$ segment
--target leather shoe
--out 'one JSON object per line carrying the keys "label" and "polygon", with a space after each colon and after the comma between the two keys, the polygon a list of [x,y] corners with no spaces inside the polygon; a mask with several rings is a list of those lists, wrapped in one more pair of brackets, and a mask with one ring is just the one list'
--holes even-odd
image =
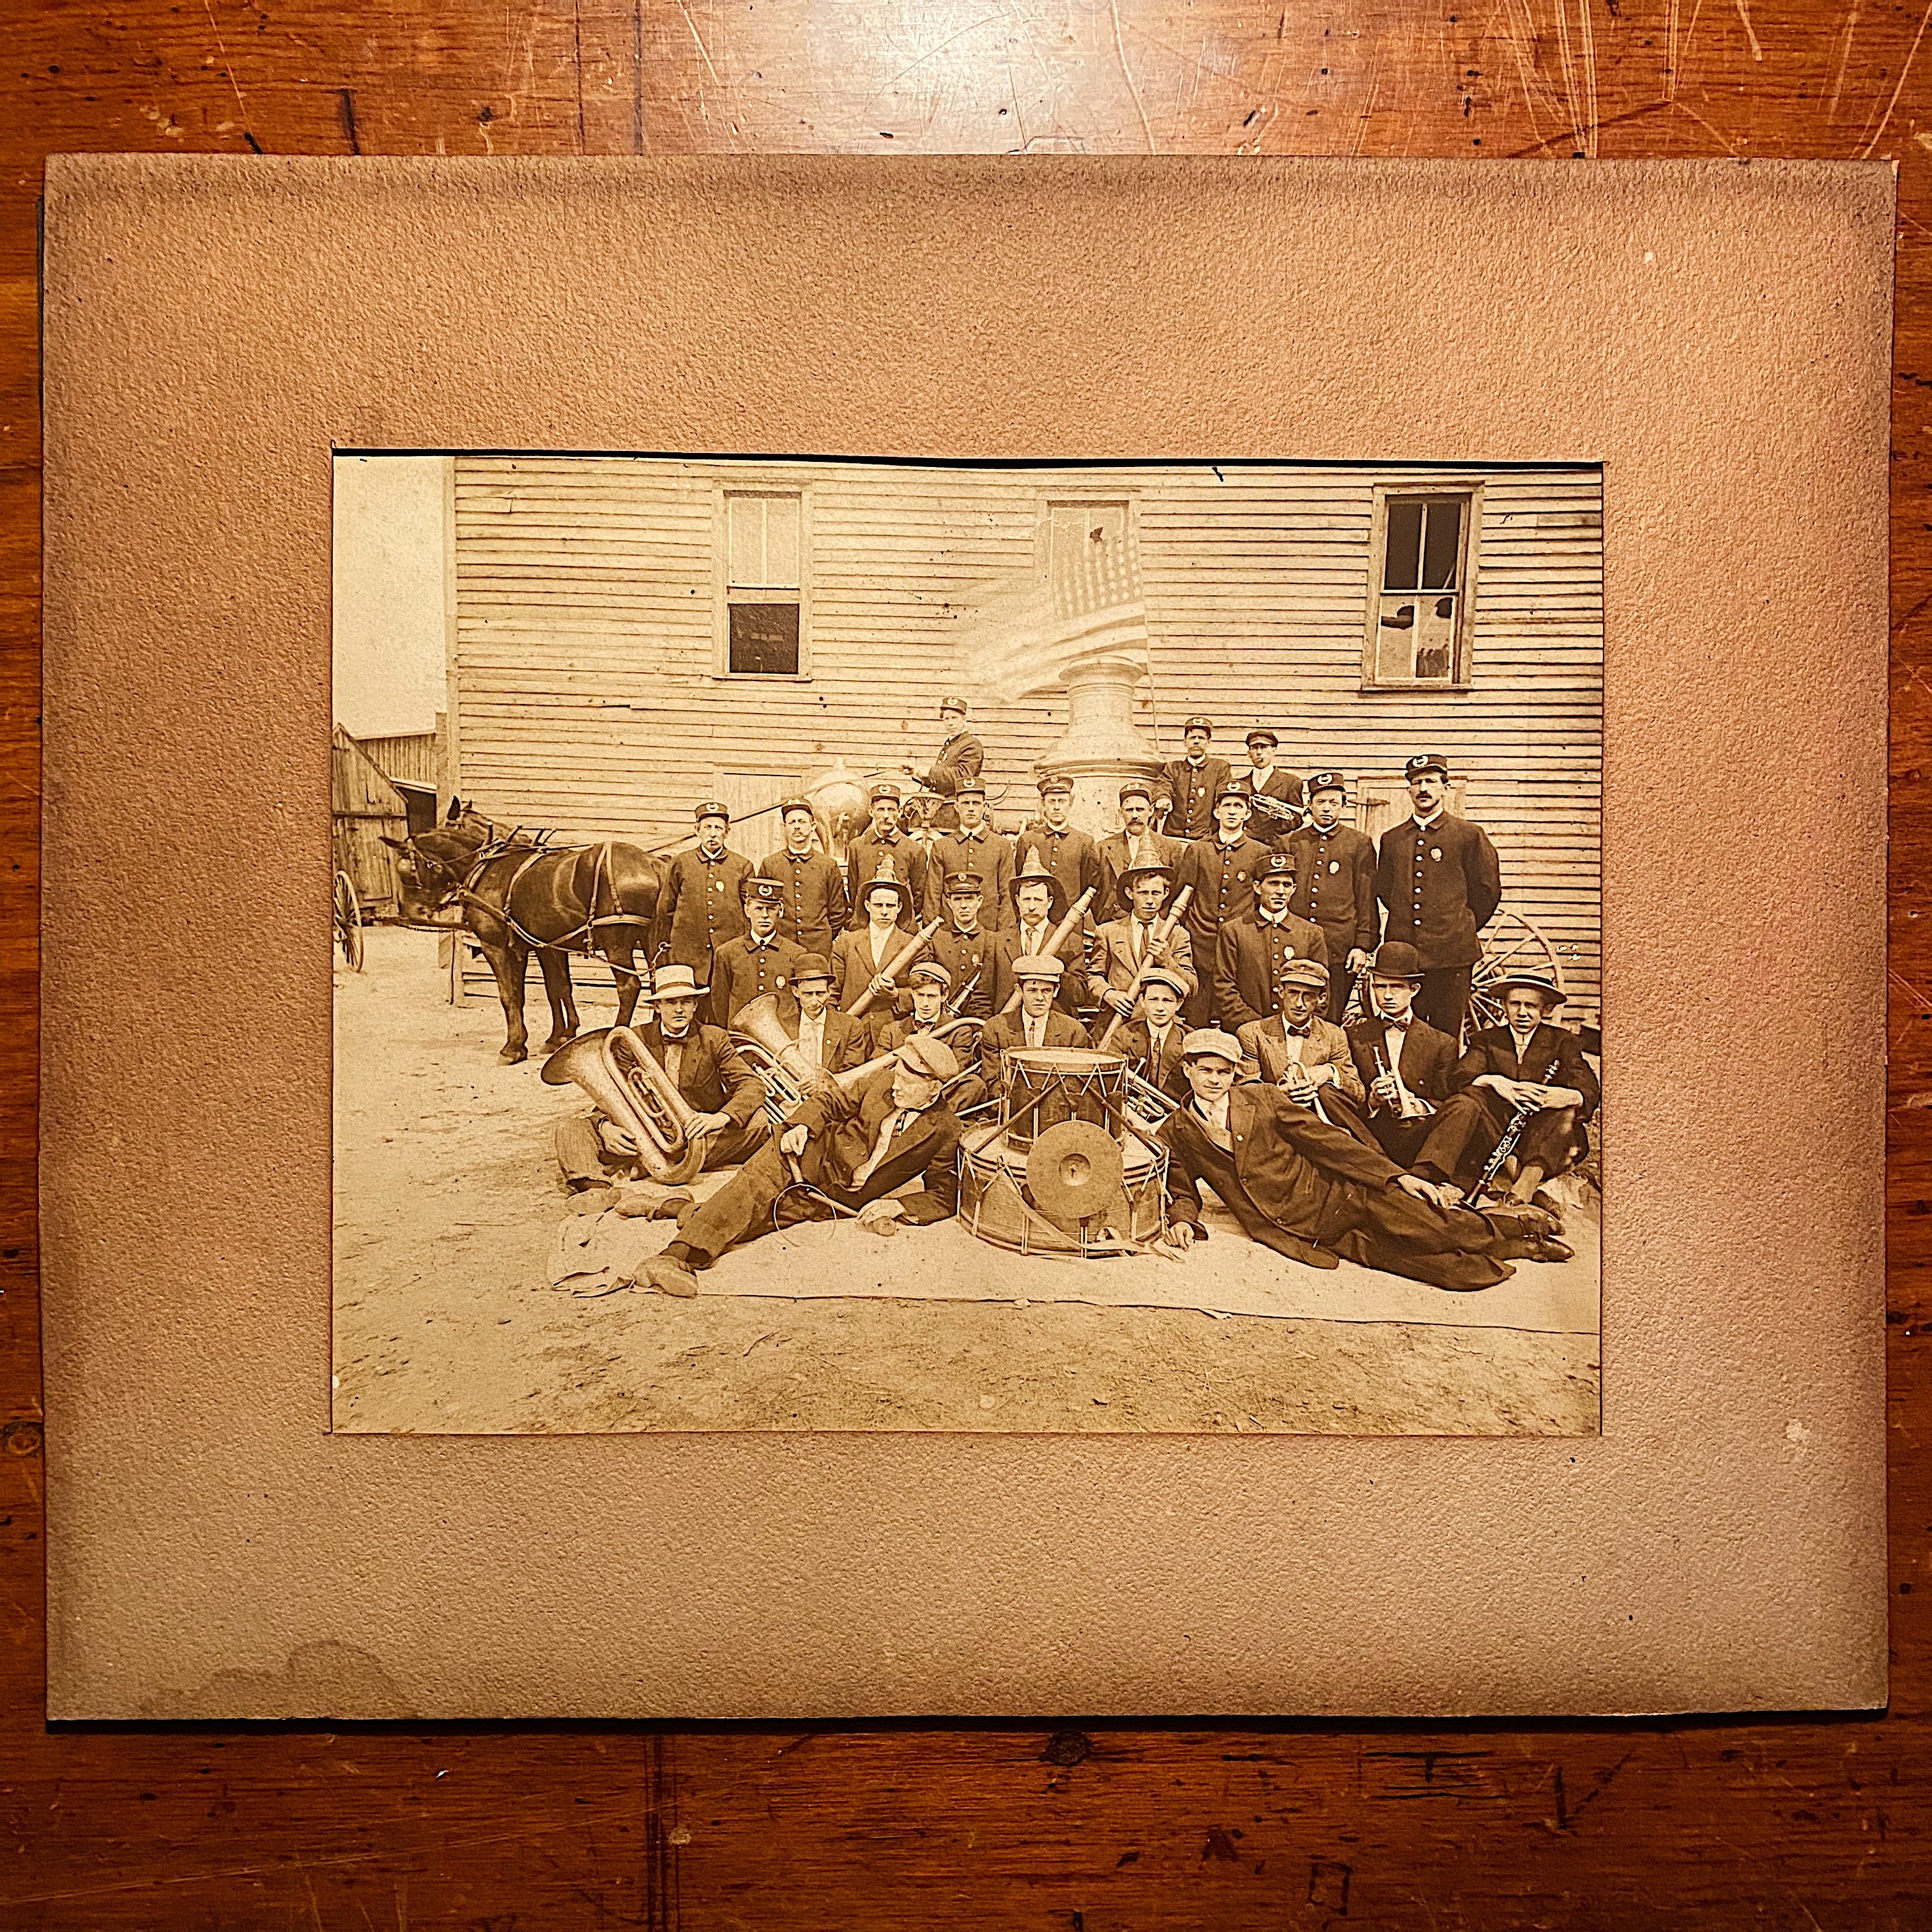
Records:
{"label": "leather shoe", "polygon": [[694,1298],[699,1294],[699,1286],[695,1275],[678,1264],[662,1256],[651,1258],[645,1264],[644,1278],[650,1288],[678,1298]]}

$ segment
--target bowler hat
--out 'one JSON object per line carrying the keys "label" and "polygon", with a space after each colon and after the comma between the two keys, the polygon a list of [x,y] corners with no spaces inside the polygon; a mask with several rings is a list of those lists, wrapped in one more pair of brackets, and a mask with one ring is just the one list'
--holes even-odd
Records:
{"label": "bowler hat", "polygon": [[821,980],[829,984],[834,981],[835,975],[830,962],[823,954],[808,951],[800,955],[794,964],[792,977],[794,987],[808,980]]}
{"label": "bowler hat", "polygon": [[1406,942],[1387,941],[1382,944],[1372,956],[1368,969],[1372,976],[1420,983],[1425,974],[1418,950]]}

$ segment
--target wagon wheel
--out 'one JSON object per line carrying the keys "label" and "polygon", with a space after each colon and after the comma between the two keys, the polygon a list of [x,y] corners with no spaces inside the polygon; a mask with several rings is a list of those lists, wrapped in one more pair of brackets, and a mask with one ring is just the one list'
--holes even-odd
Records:
{"label": "wagon wheel", "polygon": [[364,970],[364,944],[362,909],[352,880],[346,872],[338,871],[335,874],[334,890],[334,922],[337,940],[350,970],[359,973]]}
{"label": "wagon wheel", "polygon": [[1560,989],[1565,989],[1562,970],[1554,946],[1537,925],[1514,910],[1500,910],[1482,933],[1483,955],[1472,970],[1468,1025],[1472,1031],[1505,1024],[1502,997],[1496,982],[1508,974],[1534,969],[1548,974]]}

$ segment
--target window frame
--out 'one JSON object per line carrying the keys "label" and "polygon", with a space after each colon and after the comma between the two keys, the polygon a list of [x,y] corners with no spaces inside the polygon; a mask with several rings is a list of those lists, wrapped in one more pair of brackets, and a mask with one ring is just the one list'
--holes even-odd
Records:
{"label": "window frame", "polygon": [[[1364,692],[1466,692],[1472,688],[1474,627],[1478,588],[1484,482],[1478,478],[1442,477],[1374,485],[1370,538],[1360,688]],[[1447,678],[1389,679],[1378,675],[1381,608],[1387,564],[1388,506],[1392,500],[1445,497],[1462,498],[1466,506],[1460,537],[1456,596],[1459,600],[1451,654],[1451,675]]]}
{"label": "window frame", "polygon": [[1129,485],[1105,494],[1060,489],[1043,491],[1036,500],[1035,568],[1043,582],[1052,582],[1054,512],[1061,510],[1121,509],[1123,514],[1123,540],[1128,583],[1136,586],[1140,580],[1138,526],[1141,490]]}
{"label": "window frame", "polygon": [[[736,476],[718,480],[712,498],[713,652],[712,681],[728,684],[794,685],[812,682],[812,487],[793,478]],[[799,622],[798,668],[794,673],[734,671],[730,662],[730,499],[737,496],[792,499],[799,503],[799,583],[796,591]],[[769,598],[738,601],[783,602],[786,599]]]}

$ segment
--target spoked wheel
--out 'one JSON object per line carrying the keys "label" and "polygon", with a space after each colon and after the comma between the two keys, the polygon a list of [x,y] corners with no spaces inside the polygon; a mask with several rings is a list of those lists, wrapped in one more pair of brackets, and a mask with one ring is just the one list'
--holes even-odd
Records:
{"label": "spoked wheel", "polygon": [[346,964],[351,972],[362,972],[364,962],[364,940],[362,909],[352,881],[346,872],[338,871],[334,878],[334,922],[337,941]]}
{"label": "spoked wheel", "polygon": [[1482,934],[1483,956],[1473,969],[1468,1024],[1471,1031],[1504,1025],[1505,1018],[1498,982],[1508,975],[1532,969],[1550,976],[1559,989],[1565,989],[1564,976],[1555,948],[1538,927],[1519,914],[1504,909],[1496,915]]}

